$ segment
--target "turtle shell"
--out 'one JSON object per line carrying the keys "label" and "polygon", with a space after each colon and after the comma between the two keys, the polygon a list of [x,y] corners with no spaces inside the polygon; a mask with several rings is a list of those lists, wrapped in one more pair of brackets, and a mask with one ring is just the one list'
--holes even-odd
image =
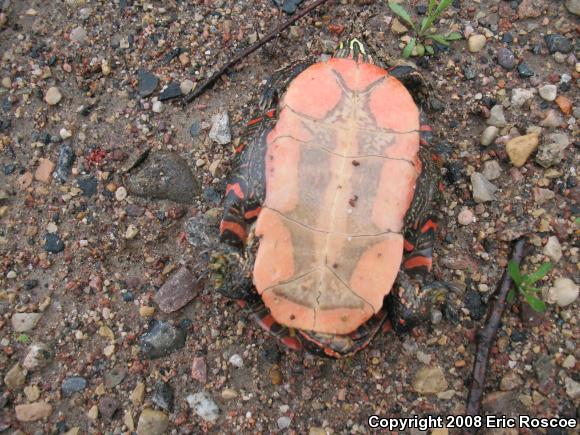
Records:
{"label": "turtle shell", "polygon": [[376,65],[340,58],[311,65],[292,81],[280,102],[278,121],[267,137],[266,170],[266,198],[254,229],[260,240],[253,273],[255,287],[276,321],[286,326],[330,334],[349,334],[379,311],[397,276],[402,261],[404,218],[413,198],[416,182],[421,170],[419,158],[419,110],[403,84]]}

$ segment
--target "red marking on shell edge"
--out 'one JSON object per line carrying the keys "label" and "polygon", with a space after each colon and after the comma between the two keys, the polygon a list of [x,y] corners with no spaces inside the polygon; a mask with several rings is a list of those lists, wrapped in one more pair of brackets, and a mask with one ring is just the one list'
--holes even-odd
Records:
{"label": "red marking on shell edge", "polygon": [[429,125],[421,125],[420,127],[420,131],[432,131],[432,127]]}
{"label": "red marking on shell edge", "polygon": [[235,153],[238,154],[242,152],[246,145],[247,144],[243,143],[241,144],[237,147],[234,150]]}
{"label": "red marking on shell edge", "polygon": [[284,336],[286,337],[281,337],[280,340],[283,344],[293,350],[297,351],[301,351],[303,348],[303,346],[301,342],[298,338],[289,336]]}
{"label": "red marking on shell edge", "polygon": [[404,268],[408,270],[420,267],[426,267],[430,272],[432,265],[432,258],[430,258],[423,256],[416,256],[405,261],[404,264]]}
{"label": "red marking on shell edge", "polygon": [[239,199],[244,199],[245,196],[238,182],[233,184],[227,184],[226,189],[226,195],[231,191],[233,191],[236,197],[241,198]]}
{"label": "red marking on shell edge", "polygon": [[254,218],[258,216],[261,210],[261,207],[258,207],[255,209],[247,211],[244,215],[245,219],[250,219]]}
{"label": "red marking on shell edge", "polygon": [[246,240],[247,233],[244,227],[238,223],[234,222],[228,221],[223,220],[220,225],[220,234],[222,234],[226,231],[229,231],[236,235],[242,242]]}
{"label": "red marking on shell edge", "polygon": [[247,126],[251,126],[256,124],[262,121],[263,119],[263,117],[260,117],[253,119],[248,122],[247,125]]}
{"label": "red marking on shell edge", "polygon": [[272,324],[273,326],[276,322],[272,315],[268,314],[268,315],[261,317],[260,316],[257,320],[261,327],[269,332],[272,328]]}
{"label": "red marking on shell edge", "polygon": [[437,224],[430,219],[423,225],[423,226],[420,230],[421,233],[425,233],[431,229],[436,230],[437,228]]}
{"label": "red marking on shell edge", "polygon": [[243,300],[238,300],[236,301],[241,308],[245,308],[247,306],[247,302]]}
{"label": "red marking on shell edge", "polygon": [[[302,331],[299,331],[303,337],[312,343],[321,348],[326,355],[337,359],[345,357],[353,353],[355,352],[352,352],[348,354],[341,354],[333,350],[323,343],[309,336]],[[364,346],[359,349],[354,350],[357,351],[361,349],[366,346]]]}
{"label": "red marking on shell edge", "polygon": [[407,251],[413,251],[414,249],[414,245],[410,243],[410,242],[405,239],[404,242],[404,249]]}
{"label": "red marking on shell edge", "polygon": [[271,110],[267,112],[266,111],[266,115],[268,118],[272,118],[274,117],[276,113],[276,109],[273,109]]}

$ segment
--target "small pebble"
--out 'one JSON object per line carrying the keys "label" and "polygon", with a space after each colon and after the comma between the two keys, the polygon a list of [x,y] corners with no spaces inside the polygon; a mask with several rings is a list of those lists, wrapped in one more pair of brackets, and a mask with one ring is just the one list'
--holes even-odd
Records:
{"label": "small pebble", "polygon": [[560,277],[555,280],[553,286],[548,290],[547,297],[547,302],[554,303],[562,307],[567,306],[571,304],[578,298],[579,290],[579,286],[575,282],[568,278]]}
{"label": "small pebble", "polygon": [[218,406],[214,401],[211,396],[208,392],[202,391],[189,396],[188,395],[186,399],[189,405],[199,417],[206,421],[214,423],[218,419],[220,414],[220,410]]}
{"label": "small pebble", "polygon": [[212,117],[212,125],[209,134],[209,138],[221,145],[228,144],[231,140],[231,136],[229,124],[229,117],[226,111],[221,113],[217,114]]}
{"label": "small pebble", "polygon": [[61,100],[62,96],[58,88],[56,87],[50,87],[47,91],[44,98],[45,102],[49,105],[54,105],[58,104]]}
{"label": "small pebble", "polygon": [[465,226],[470,224],[474,222],[474,216],[473,212],[469,209],[463,209],[458,215],[458,223]]}
{"label": "small pebble", "polygon": [[550,102],[555,100],[557,95],[557,86],[552,84],[545,84],[538,89],[539,93],[539,94],[545,101],[549,101]]}
{"label": "small pebble", "polygon": [[480,141],[481,145],[486,146],[488,146],[493,143],[493,142],[497,137],[499,133],[499,129],[496,126],[490,125],[483,132]]}
{"label": "small pebble", "polygon": [[552,236],[548,238],[548,242],[544,247],[543,254],[550,258],[554,263],[558,263],[562,257],[562,249],[559,241],[556,236]]}
{"label": "small pebble", "polygon": [[115,192],[115,197],[117,201],[122,201],[126,199],[128,195],[128,193],[125,187],[121,186],[117,188]]}
{"label": "small pebble", "polygon": [[229,359],[229,363],[235,367],[239,368],[243,367],[243,361],[242,357],[238,354],[233,354]]}
{"label": "small pebble", "polygon": [[496,105],[491,108],[490,112],[490,116],[487,120],[487,124],[493,126],[500,128],[507,126],[507,122],[504,113],[503,106],[499,105]]}
{"label": "small pebble", "polygon": [[194,87],[194,84],[192,80],[186,79],[180,83],[180,87],[181,93],[185,95],[192,91]]}
{"label": "small pebble", "polygon": [[485,36],[480,34],[475,34],[477,35],[473,35],[468,38],[468,50],[473,53],[476,53],[482,50],[486,43],[486,38]]}
{"label": "small pebble", "polygon": [[157,100],[153,102],[152,107],[152,111],[156,113],[161,113],[164,109],[163,103],[160,101]]}
{"label": "small pebble", "polygon": [[87,38],[87,34],[86,30],[82,27],[76,27],[76,28],[72,30],[69,37],[71,41],[76,43],[81,44],[85,42]]}
{"label": "small pebble", "polygon": [[282,430],[283,430],[289,427],[291,423],[291,419],[290,418],[286,416],[282,416],[277,419],[277,424],[279,429]]}
{"label": "small pebble", "polygon": [[510,50],[506,48],[502,47],[497,50],[497,59],[500,66],[507,70],[512,70],[516,65],[516,61],[514,53]]}

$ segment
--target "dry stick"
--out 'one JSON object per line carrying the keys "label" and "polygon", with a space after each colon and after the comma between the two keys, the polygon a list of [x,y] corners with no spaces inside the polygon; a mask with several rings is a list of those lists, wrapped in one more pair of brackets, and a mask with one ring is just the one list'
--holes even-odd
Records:
{"label": "dry stick", "polygon": [[184,105],[189,103],[200,95],[230,68],[241,60],[255,51],[262,46],[276,37],[280,33],[297,21],[319,6],[328,1],[329,0],[316,0],[293,17],[280,25],[264,37],[249,47],[243,50],[221,68],[193,92],[182,101]]}
{"label": "dry stick", "polygon": [[[512,284],[512,280],[506,268],[503,274],[496,298],[488,315],[483,329],[479,335],[476,358],[472,374],[472,378],[466,411],[466,415],[471,416],[475,416],[479,415],[482,397],[485,384],[485,379],[491,346],[495,339],[505,307],[506,297]],[[526,238],[520,238],[514,245],[511,259],[519,264],[525,256],[524,251],[526,242]],[[465,433],[475,434],[475,429],[464,431]]]}

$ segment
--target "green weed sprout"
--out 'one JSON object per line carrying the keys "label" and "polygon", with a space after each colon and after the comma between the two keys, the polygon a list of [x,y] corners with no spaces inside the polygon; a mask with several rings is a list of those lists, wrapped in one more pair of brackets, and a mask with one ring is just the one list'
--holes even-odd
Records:
{"label": "green weed sprout", "polygon": [[522,275],[519,264],[513,260],[510,260],[508,264],[508,272],[515,285],[515,289],[511,288],[507,296],[507,300],[510,304],[515,299],[516,291],[523,296],[526,301],[534,311],[541,312],[546,311],[546,304],[534,294],[541,290],[532,285],[544,277],[552,270],[553,266],[551,262],[543,263],[534,273]]}
{"label": "green weed sprout", "polygon": [[399,4],[390,0],[388,4],[391,10],[413,29],[415,36],[411,38],[403,50],[402,54],[404,58],[410,57],[415,47],[417,56],[422,56],[426,53],[430,55],[434,55],[434,50],[432,46],[424,43],[429,40],[435,41],[445,46],[449,46],[450,42],[461,39],[462,35],[456,32],[452,32],[447,34],[437,33],[432,33],[433,26],[441,15],[451,4],[453,0],[429,0],[429,2],[426,16],[422,19],[420,23],[415,23],[405,8]]}

